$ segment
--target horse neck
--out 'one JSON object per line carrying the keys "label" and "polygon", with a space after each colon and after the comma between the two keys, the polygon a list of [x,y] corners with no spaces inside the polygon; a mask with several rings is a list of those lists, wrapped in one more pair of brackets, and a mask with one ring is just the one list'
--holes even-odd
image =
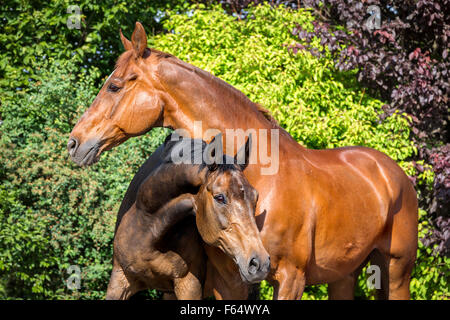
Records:
{"label": "horse neck", "polygon": [[186,165],[182,164],[176,165],[172,163],[165,163],[146,179],[139,189],[136,202],[138,224],[151,240],[149,244],[155,244],[177,223],[192,214],[193,206],[189,198],[189,193],[196,193],[204,177],[202,177],[203,171],[199,172],[199,165]]}
{"label": "horse neck", "polygon": [[199,187],[203,180],[202,176],[203,172],[199,170],[199,165],[164,163],[144,181],[138,191],[136,203],[137,208],[146,212],[146,214],[154,215],[160,211],[158,210],[171,200],[185,193],[194,193]]}
{"label": "horse neck", "polygon": [[[202,138],[206,130],[215,129],[225,133],[227,129],[240,129],[244,130],[253,129],[281,129],[280,139],[292,138],[281,128],[266,118],[257,105],[247,98],[244,94],[227,83],[205,71],[172,57],[162,63],[159,73],[161,83],[168,96],[167,109],[165,113],[165,126],[186,130],[191,137]],[[195,121],[201,121],[201,128],[193,126]]]}
{"label": "horse neck", "polygon": [[[145,228],[143,232],[151,233],[151,239],[150,244],[157,244],[168,232],[171,229],[179,222],[185,218],[189,216],[193,216],[193,201],[188,194],[184,194],[172,199],[164,205],[152,216],[151,215],[150,223],[141,223],[141,225],[150,226],[152,228]],[[148,221],[150,217],[140,217]]]}

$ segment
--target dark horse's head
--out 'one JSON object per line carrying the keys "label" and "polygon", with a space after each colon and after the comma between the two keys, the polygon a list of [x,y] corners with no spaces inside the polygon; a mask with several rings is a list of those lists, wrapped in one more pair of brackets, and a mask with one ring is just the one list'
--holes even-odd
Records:
{"label": "dark horse's head", "polygon": [[[231,257],[238,266],[242,279],[249,283],[261,282],[267,275],[270,268],[270,258],[262,243],[254,218],[256,205],[258,198],[258,192],[250,185],[243,172],[249,162],[251,135],[245,145],[238,151],[233,160],[223,164],[212,164],[207,166],[204,182],[195,196],[194,207],[196,214],[197,227],[202,238],[207,244],[217,247]],[[245,158],[245,163],[238,164],[237,159]],[[211,146],[213,141],[207,147]]]}
{"label": "dark horse's head", "polygon": [[96,98],[79,120],[71,132],[67,147],[73,161],[82,166],[90,165],[97,161],[103,151],[108,150],[122,143],[131,137],[141,135],[156,127],[163,126],[163,108],[167,100],[164,90],[156,76],[147,76],[157,74],[159,62],[158,54],[152,53],[147,47],[147,38],[144,28],[140,23],[136,23],[136,27],[132,35],[131,42],[120,33],[123,44],[126,50],[117,61],[115,69],[105,82]]}
{"label": "dark horse's head", "polygon": [[[251,134],[244,146],[240,148],[233,158],[219,152],[216,158],[215,150],[222,150],[222,145],[216,143],[218,134],[209,144],[199,139],[184,138],[172,140],[173,134],[166,139],[162,155],[163,163],[152,175],[164,177],[165,185],[159,185],[158,180],[147,180],[141,187],[146,203],[156,203],[163,197],[149,197],[147,190],[157,188],[161,194],[171,194],[170,197],[178,196],[180,188],[184,188],[180,197],[184,199],[188,194],[190,200],[187,208],[182,207],[185,212],[195,212],[197,229],[204,242],[211,246],[219,249],[231,258],[235,262],[244,281],[250,283],[259,282],[267,276],[270,268],[270,258],[262,243],[254,217],[258,193],[248,181],[243,172],[248,165],[251,149]],[[175,162],[174,158],[180,154],[190,155],[183,162]]]}

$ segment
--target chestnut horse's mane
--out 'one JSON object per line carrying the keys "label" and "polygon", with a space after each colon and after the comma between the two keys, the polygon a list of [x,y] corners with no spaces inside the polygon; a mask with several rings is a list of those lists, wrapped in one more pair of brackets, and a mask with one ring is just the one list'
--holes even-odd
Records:
{"label": "chestnut horse's mane", "polygon": [[[247,96],[237,89],[231,85],[217,77],[197,67],[187,63],[170,54],[155,49],[151,49],[151,53],[156,55],[159,59],[166,59],[175,64],[183,68],[195,73],[205,79],[214,82],[222,87],[226,88],[235,94],[237,98],[241,100],[241,102],[245,102],[252,105],[256,107],[257,111],[263,115],[265,119],[269,121],[272,127],[278,129],[282,129],[279,124],[274,118],[271,114],[270,111],[256,103],[252,102]],[[132,51],[126,51],[119,57],[115,65],[115,69],[121,69],[127,65],[130,59],[133,55]]]}

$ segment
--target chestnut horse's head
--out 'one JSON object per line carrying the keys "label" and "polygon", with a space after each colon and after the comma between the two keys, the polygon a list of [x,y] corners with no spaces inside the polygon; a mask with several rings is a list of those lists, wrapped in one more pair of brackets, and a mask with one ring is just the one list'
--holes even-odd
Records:
{"label": "chestnut horse's head", "polygon": [[160,91],[149,77],[143,76],[152,69],[152,64],[145,63],[145,59],[151,59],[151,53],[147,46],[147,37],[143,27],[138,21],[130,41],[120,32],[121,39],[126,51],[118,59],[115,69],[106,81],[92,104],[79,120],[71,132],[68,144],[68,150],[71,157],[76,163],[83,166],[92,164],[98,160],[102,152],[122,143],[130,137],[141,135],[157,126],[162,126],[163,104]]}
{"label": "chestnut horse's head", "polygon": [[[260,282],[266,277],[270,269],[270,258],[262,243],[254,218],[256,205],[258,198],[258,192],[250,185],[243,172],[249,161],[251,137],[247,141],[245,147],[241,148],[234,158],[233,164],[213,164],[209,166],[205,180],[196,196],[195,207],[197,227],[202,238],[206,243],[220,249],[233,259],[239,269],[242,279],[249,283]],[[245,152],[245,163],[239,165],[236,159],[243,159],[241,152]]]}

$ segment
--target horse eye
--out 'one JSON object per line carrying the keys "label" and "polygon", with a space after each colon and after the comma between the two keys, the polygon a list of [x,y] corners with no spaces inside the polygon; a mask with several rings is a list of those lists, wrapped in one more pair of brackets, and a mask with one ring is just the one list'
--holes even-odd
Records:
{"label": "horse eye", "polygon": [[226,199],[224,195],[223,194],[219,194],[214,196],[215,201],[221,204],[226,204]]}
{"label": "horse eye", "polygon": [[120,87],[117,86],[112,83],[110,83],[110,85],[108,87],[108,91],[112,92],[116,92],[120,90]]}

